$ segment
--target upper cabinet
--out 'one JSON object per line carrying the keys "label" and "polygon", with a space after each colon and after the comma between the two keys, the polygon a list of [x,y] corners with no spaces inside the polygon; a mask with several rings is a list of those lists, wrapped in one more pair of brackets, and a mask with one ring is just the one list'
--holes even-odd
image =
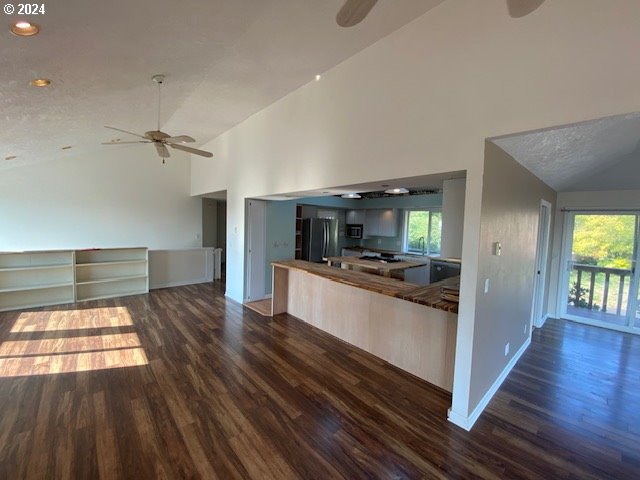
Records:
{"label": "upper cabinet", "polygon": [[365,210],[348,210],[346,213],[346,224],[365,224]]}
{"label": "upper cabinet", "polygon": [[365,210],[364,227],[364,236],[396,237],[398,233],[397,209],[389,209],[371,209]]}

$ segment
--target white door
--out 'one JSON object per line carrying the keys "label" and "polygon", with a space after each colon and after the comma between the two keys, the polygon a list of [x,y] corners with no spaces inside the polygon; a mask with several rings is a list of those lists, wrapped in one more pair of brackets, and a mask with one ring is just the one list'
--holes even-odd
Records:
{"label": "white door", "polygon": [[563,318],[602,327],[636,333],[640,333],[640,313],[638,309],[639,271],[636,267],[640,259],[640,211],[591,210],[567,210],[565,220],[561,289],[558,301],[560,314]]}
{"label": "white door", "polygon": [[247,267],[246,290],[245,300],[249,301],[253,301],[265,298],[266,250],[266,202],[258,200],[249,200],[247,211]]}
{"label": "white door", "polygon": [[544,311],[544,299],[546,270],[548,258],[549,233],[550,229],[550,220],[551,204],[541,199],[538,231],[534,285],[534,295],[532,313],[532,324],[538,328],[542,327],[545,320],[546,314]]}

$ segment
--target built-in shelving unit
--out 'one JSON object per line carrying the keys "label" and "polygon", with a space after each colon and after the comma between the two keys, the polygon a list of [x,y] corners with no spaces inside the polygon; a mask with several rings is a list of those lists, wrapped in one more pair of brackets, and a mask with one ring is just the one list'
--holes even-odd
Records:
{"label": "built-in shelving unit", "polygon": [[146,248],[120,248],[114,249],[81,250],[75,252],[75,267],[76,301],[82,301],[144,293],[148,292],[148,252]]}
{"label": "built-in shelving unit", "polygon": [[296,205],[296,221],[295,244],[295,259],[302,259],[302,246],[303,212],[303,205]]}
{"label": "built-in shelving unit", "polygon": [[75,294],[74,288],[73,251],[43,251],[41,252],[30,252],[0,253],[0,310],[11,310],[46,305],[73,303]]}
{"label": "built-in shelving unit", "polygon": [[148,253],[146,248],[114,248],[108,249],[44,251],[0,253],[0,311],[28,308],[144,293],[148,293]]}

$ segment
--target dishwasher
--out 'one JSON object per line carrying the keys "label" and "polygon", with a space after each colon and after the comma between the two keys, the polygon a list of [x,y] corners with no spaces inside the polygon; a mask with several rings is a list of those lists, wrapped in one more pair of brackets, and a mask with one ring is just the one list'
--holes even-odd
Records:
{"label": "dishwasher", "polygon": [[460,275],[460,271],[461,267],[459,263],[433,259],[431,260],[430,275],[430,283],[437,282],[442,280]]}

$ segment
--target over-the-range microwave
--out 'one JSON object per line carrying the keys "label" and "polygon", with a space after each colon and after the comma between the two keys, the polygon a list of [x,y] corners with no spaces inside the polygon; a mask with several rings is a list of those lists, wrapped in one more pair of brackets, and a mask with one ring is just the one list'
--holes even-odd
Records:
{"label": "over-the-range microwave", "polygon": [[346,224],[345,231],[345,237],[350,238],[354,238],[361,239],[362,237],[363,229],[363,225],[361,224]]}

